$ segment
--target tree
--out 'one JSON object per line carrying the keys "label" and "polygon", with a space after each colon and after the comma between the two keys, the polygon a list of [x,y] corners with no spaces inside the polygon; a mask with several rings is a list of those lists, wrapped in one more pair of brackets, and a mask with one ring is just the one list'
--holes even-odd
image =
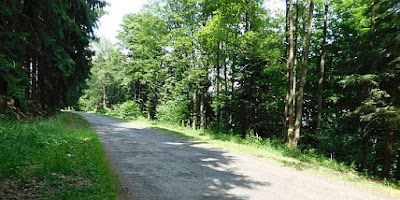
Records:
{"label": "tree", "polygon": [[[307,35],[305,35],[303,30],[303,46],[302,59],[302,64],[300,82],[297,104],[296,113],[295,128],[294,135],[292,139],[289,143],[289,147],[292,148],[296,148],[300,135],[300,131],[302,120],[302,115],[304,91],[307,74],[308,63],[309,51],[310,41],[312,29],[313,19],[313,14],[314,4],[313,0],[311,0],[310,3],[309,7],[307,31]],[[305,20],[303,22],[304,26],[303,29],[304,30],[306,25],[305,24]],[[305,10],[305,4],[303,1],[303,9]],[[305,12],[303,14],[303,19],[305,19]]]}
{"label": "tree", "polygon": [[[232,1],[228,0],[158,0],[145,7],[140,13],[126,16],[120,36],[120,48],[98,53],[93,60],[92,76],[87,83],[89,87],[82,101],[90,108],[113,113],[132,108],[148,118],[193,128],[201,128],[228,134],[233,134],[246,138],[253,137],[269,139],[282,138],[282,124],[287,138],[287,147],[301,151],[314,151],[319,155],[327,155],[360,171],[389,179],[393,177],[400,178],[399,95],[399,29],[398,0],[332,0],[329,7],[326,1],[297,1],[287,0],[286,18],[278,14],[272,14],[268,9],[269,4],[261,0]],[[17,86],[27,80],[1,76],[0,84],[8,83]],[[10,73],[17,68],[12,68],[12,62],[3,56],[8,63],[6,70]],[[31,75],[29,81],[38,86],[42,83]],[[25,39],[22,33],[20,38],[7,38],[11,41],[20,42]],[[31,42],[35,42],[34,37],[27,35]],[[21,69],[28,68],[21,63]],[[66,70],[71,65],[65,64]],[[0,92],[6,90],[0,87]]]}
{"label": "tree", "polygon": [[128,51],[128,67],[123,69],[124,76],[129,75],[129,77],[123,78],[122,84],[126,86],[133,94],[133,100],[137,101],[141,106],[142,111],[146,110],[148,119],[154,119],[157,105],[160,98],[159,94],[164,77],[162,69],[163,65],[160,60],[164,53],[164,49],[163,48],[166,31],[165,21],[159,17],[148,12],[147,13],[135,14],[126,16],[122,25],[123,29],[118,36],[121,40],[122,44]]}
{"label": "tree", "polygon": [[289,6],[288,10],[289,14],[288,13],[289,20],[288,18],[289,24],[289,46],[288,48],[289,50],[287,62],[288,78],[287,98],[288,116],[288,130],[287,137],[290,145],[288,146],[292,146],[294,147],[295,146],[291,144],[297,143],[297,141],[295,141],[294,129],[294,107],[293,100],[295,97],[295,93],[294,95],[293,91],[294,61],[294,45],[295,47],[294,38],[294,34],[293,5],[293,1],[289,0]]}
{"label": "tree", "polygon": [[324,11],[324,17],[323,36],[322,47],[321,51],[320,68],[320,77],[318,83],[318,104],[317,123],[317,133],[316,131],[317,137],[320,133],[320,131],[322,119],[322,115],[323,97],[323,88],[325,72],[326,52],[327,29],[328,15],[328,10],[329,6],[327,0],[325,0],[324,3],[325,10]]}
{"label": "tree", "polygon": [[17,107],[23,112],[46,113],[76,103],[84,87],[84,83],[89,74],[91,52],[87,48],[90,41],[94,39],[93,28],[105,5],[105,1],[84,1],[80,0],[68,1],[57,1],[53,0],[40,3],[33,1],[16,1],[12,0],[0,5],[1,25],[1,40],[5,47],[0,53],[0,61],[2,65],[0,77],[0,93],[9,99],[13,99],[17,102]]}

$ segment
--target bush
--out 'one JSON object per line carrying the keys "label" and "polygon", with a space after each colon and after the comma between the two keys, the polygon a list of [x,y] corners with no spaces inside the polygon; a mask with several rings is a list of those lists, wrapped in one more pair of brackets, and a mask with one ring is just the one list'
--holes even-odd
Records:
{"label": "bush", "polygon": [[135,119],[141,115],[139,107],[137,103],[131,100],[129,101],[127,101],[122,104],[118,104],[113,106],[113,115],[121,116],[122,117],[128,119]]}
{"label": "bush", "polygon": [[80,98],[78,102],[77,110],[83,111],[85,112],[87,112],[92,109],[90,107],[89,105],[89,102],[85,99],[84,98]]}
{"label": "bush", "polygon": [[178,124],[187,116],[189,116],[188,107],[188,103],[184,101],[175,101],[171,100],[164,103],[163,103],[157,107],[157,118],[159,121],[166,122],[172,124]]}

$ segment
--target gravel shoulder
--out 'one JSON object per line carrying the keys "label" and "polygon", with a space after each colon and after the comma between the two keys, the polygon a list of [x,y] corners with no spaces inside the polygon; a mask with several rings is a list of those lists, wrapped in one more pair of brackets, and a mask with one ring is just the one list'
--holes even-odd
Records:
{"label": "gravel shoulder", "polygon": [[271,199],[287,200],[285,199],[333,200],[344,199],[348,200],[357,199],[370,200],[383,199],[396,199],[371,190],[358,187],[341,181],[329,179],[321,176],[272,163],[258,158],[217,148],[210,145],[188,140],[151,129],[141,128],[131,123],[94,114],[78,113],[87,119],[99,135],[103,146],[124,191],[119,199],[160,199],[164,200],[171,199]]}

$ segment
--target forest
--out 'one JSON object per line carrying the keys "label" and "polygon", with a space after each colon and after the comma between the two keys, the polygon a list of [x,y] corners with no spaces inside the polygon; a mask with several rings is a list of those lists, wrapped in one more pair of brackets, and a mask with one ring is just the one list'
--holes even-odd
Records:
{"label": "forest", "polygon": [[195,129],[207,129],[244,138],[272,139],[285,142],[288,148],[303,151],[313,151],[347,164],[360,172],[392,180],[400,180],[400,0],[286,0],[286,10],[280,14],[269,9],[270,2],[261,0],[155,0],[145,6],[140,13],[125,15],[116,45],[104,39],[96,39],[93,34],[93,28],[106,2],[93,0],[83,1],[47,1],[51,6],[34,1],[18,1],[14,0],[0,5],[0,31],[1,35],[0,64],[0,77],[1,113],[50,113],[55,110],[71,106],[81,110],[120,114],[124,117],[141,117]]}
{"label": "forest", "polygon": [[44,1],[34,0],[8,0],[0,2],[0,113],[9,113],[13,111],[19,117],[36,114],[47,115],[58,109],[74,105],[82,94],[86,79],[90,72],[92,52],[88,47],[90,42],[95,40],[94,31],[98,19],[103,13],[102,8],[107,4],[103,0],[48,0]]}

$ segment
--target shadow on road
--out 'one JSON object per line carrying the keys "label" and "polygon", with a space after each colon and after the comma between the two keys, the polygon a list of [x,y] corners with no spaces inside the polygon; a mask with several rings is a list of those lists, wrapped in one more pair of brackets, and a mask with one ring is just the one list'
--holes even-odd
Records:
{"label": "shadow on road", "polygon": [[175,136],[163,133],[153,129],[132,127],[133,125],[123,121],[99,116],[85,116],[92,124],[94,128],[99,134],[104,147],[113,165],[118,176],[123,179],[122,183],[122,187],[128,189],[131,196],[126,195],[126,199],[248,199],[249,190],[264,186],[270,186],[271,183],[254,179],[244,175],[235,165],[246,165],[246,163],[240,163],[226,151],[210,147],[200,143]]}

